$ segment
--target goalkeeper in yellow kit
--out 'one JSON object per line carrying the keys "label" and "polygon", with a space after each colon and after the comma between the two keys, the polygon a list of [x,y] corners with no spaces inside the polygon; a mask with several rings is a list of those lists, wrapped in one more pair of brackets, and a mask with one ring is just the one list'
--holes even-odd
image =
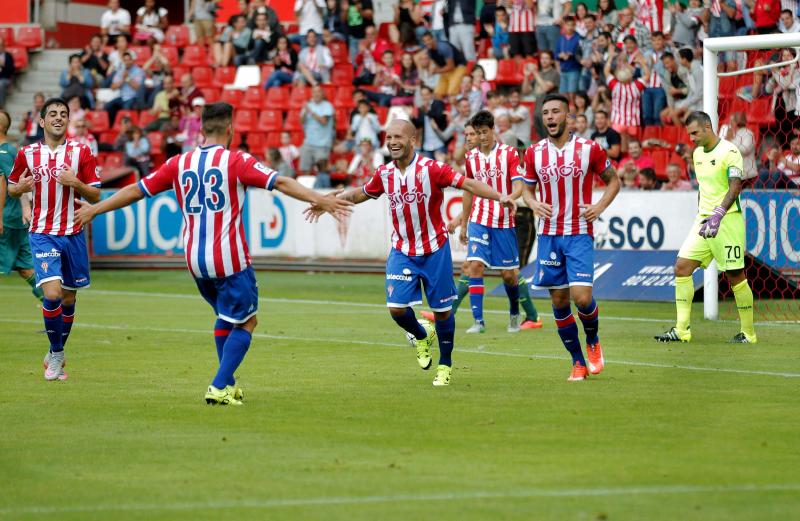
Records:
{"label": "goalkeeper in yellow kit", "polygon": [[699,187],[699,210],[693,226],[679,252],[675,267],[677,321],[675,327],[655,337],[657,341],[667,342],[677,341],[686,342],[691,341],[690,318],[694,289],[692,274],[698,267],[707,267],[712,260],[716,260],[720,271],[724,272],[733,290],[741,324],[741,331],[729,342],[734,343],[756,343],[757,339],[753,324],[753,295],[745,275],[744,258],[746,250],[745,225],[739,198],[742,187],[743,165],[742,155],[734,144],[717,136],[713,130],[710,117],[706,113],[697,111],[690,114],[686,121],[687,132],[696,147],[693,154],[693,161]]}

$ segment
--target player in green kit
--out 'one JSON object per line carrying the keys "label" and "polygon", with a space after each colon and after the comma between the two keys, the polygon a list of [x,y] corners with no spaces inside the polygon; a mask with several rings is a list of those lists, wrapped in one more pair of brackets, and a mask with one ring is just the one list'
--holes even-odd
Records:
{"label": "player in green kit", "polygon": [[711,119],[706,113],[697,111],[690,114],[686,121],[687,130],[696,148],[692,156],[700,191],[698,215],[690,232],[679,252],[675,267],[677,319],[676,326],[662,334],[655,336],[656,340],[663,342],[687,342],[691,341],[690,318],[694,289],[692,274],[698,267],[707,267],[712,260],[716,260],[720,271],[724,272],[733,291],[741,323],[741,331],[729,342],[734,343],[756,343],[757,339],[753,324],[753,295],[744,271],[744,258],[746,250],[745,224],[739,198],[741,190],[744,165],[741,153],[734,144],[717,136],[713,131]]}
{"label": "player in green kit", "polygon": [[11,124],[11,118],[6,111],[0,110],[0,274],[8,274],[12,271],[17,271],[22,278],[31,286],[33,294],[41,301],[43,297],[42,289],[36,287],[33,263],[28,237],[28,227],[26,220],[30,218],[30,207],[26,196],[15,198],[7,196],[7,176],[11,173],[13,165],[17,155],[17,151],[7,140],[7,132]]}

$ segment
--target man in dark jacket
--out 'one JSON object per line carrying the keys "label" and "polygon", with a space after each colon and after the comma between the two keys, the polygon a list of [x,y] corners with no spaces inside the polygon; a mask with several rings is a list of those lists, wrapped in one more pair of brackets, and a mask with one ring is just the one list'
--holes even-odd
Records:
{"label": "man in dark jacket", "polygon": [[14,79],[15,67],[12,55],[5,50],[5,41],[0,37],[0,108],[5,107],[5,99],[9,89]]}
{"label": "man in dark jacket", "polygon": [[442,132],[448,125],[445,113],[445,107],[444,102],[434,99],[433,92],[429,87],[423,85],[420,90],[421,96],[421,104],[418,106],[417,115],[412,121],[415,127],[422,130],[421,136],[419,153],[426,157],[434,159],[437,152],[446,154],[447,150],[447,140],[442,136]]}

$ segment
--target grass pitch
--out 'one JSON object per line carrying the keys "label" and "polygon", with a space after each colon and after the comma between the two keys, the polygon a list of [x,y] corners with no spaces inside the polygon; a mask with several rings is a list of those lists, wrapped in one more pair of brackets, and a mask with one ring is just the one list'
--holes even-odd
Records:
{"label": "grass pitch", "polygon": [[724,342],[737,332],[737,324],[703,322],[697,306],[691,345],[662,345],[651,338],[672,324],[673,305],[601,302],[601,336],[608,364],[604,373],[583,383],[568,384],[569,361],[548,315],[543,330],[506,334],[505,299],[488,298],[488,334],[465,336],[468,315],[458,315],[453,380],[450,388],[432,388],[433,372],[419,370],[412,350],[383,307],[383,278],[370,275],[258,273],[262,300],[259,329],[239,374],[247,402],[241,408],[205,406],[202,396],[215,371],[216,358],[211,331],[214,319],[186,272],[93,272],[93,288],[80,293],[75,326],[67,348],[69,381],[50,383],[42,379],[41,359],[46,350],[40,315],[22,280],[12,276],[0,279],[0,341],[4,386],[0,406],[0,519],[341,520],[748,520],[798,519],[800,511],[800,453],[797,449],[800,371],[797,326],[760,326],[758,346],[730,346]]}

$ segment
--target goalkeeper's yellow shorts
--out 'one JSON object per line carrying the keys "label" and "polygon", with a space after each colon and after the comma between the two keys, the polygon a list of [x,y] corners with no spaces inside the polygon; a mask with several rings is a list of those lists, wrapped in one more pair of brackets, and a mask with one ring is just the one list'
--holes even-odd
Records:
{"label": "goalkeeper's yellow shorts", "polygon": [[704,269],[715,259],[720,271],[744,269],[744,259],[746,252],[746,239],[744,218],[741,212],[727,213],[723,218],[717,235],[713,238],[705,238],[698,235],[701,227],[701,222],[706,216],[697,215],[690,232],[680,249],[677,257],[698,261]]}

